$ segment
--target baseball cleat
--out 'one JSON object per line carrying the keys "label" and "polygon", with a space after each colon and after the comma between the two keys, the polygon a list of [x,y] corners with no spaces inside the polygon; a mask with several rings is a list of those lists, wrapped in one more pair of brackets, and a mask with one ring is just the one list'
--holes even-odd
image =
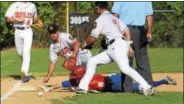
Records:
{"label": "baseball cleat", "polygon": [[30,76],[26,76],[22,79],[22,83],[24,83],[29,82],[30,78]]}
{"label": "baseball cleat", "polygon": [[88,92],[95,93],[102,93],[100,91],[94,90],[88,90]]}
{"label": "baseball cleat", "polygon": [[25,83],[29,81],[30,80],[30,76],[28,75],[27,77],[24,72],[21,72],[21,76],[20,74],[22,82],[23,83]]}
{"label": "baseball cleat", "polygon": [[152,87],[148,89],[144,91],[143,90],[143,95],[146,96],[150,96],[154,95],[155,89]]}
{"label": "baseball cleat", "polygon": [[87,91],[79,88],[77,88],[76,91],[77,94],[87,94]]}
{"label": "baseball cleat", "polygon": [[167,75],[164,79],[163,77],[163,80],[167,81],[167,84],[172,85],[177,85],[176,79],[175,81],[173,78],[172,78],[168,76]]}

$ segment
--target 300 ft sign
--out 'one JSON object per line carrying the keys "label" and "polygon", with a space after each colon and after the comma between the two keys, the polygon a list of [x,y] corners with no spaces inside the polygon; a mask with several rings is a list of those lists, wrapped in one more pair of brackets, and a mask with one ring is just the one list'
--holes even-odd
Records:
{"label": "300 ft sign", "polygon": [[70,17],[70,24],[80,25],[81,24],[85,22],[90,22],[89,17],[88,16],[80,17],[81,16],[73,17],[74,16]]}

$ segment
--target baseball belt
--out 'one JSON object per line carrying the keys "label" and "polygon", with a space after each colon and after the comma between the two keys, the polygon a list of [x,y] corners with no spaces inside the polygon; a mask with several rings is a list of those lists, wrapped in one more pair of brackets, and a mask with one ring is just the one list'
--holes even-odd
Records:
{"label": "baseball belt", "polygon": [[[107,46],[108,46],[114,43],[115,41],[115,39],[110,40],[107,44]],[[122,36],[122,40],[125,40],[124,36],[123,38]]]}

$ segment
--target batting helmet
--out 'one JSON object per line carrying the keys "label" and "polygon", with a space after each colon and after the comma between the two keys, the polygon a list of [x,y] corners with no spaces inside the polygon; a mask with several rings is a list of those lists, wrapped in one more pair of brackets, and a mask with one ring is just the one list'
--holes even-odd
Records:
{"label": "batting helmet", "polygon": [[86,67],[84,65],[81,65],[77,66],[73,69],[71,70],[70,79],[77,79],[75,78],[79,79],[77,78],[82,78],[84,75],[86,71]]}

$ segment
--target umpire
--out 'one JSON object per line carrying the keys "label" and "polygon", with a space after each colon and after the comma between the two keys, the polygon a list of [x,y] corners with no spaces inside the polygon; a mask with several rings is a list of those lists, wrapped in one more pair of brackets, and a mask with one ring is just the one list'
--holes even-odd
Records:
{"label": "umpire", "polygon": [[[133,42],[133,46],[132,46],[135,52],[135,55],[137,70],[147,82],[151,85],[153,85],[153,82],[151,73],[150,68],[147,51],[147,47],[146,47],[148,43],[152,38],[152,33],[151,35],[152,27],[152,17],[153,13],[152,4],[151,2],[114,2],[113,5],[112,9],[112,13],[115,13],[115,16],[119,17],[123,22],[127,24],[129,28],[131,33],[131,37]],[[129,93],[133,91],[132,88],[132,79],[122,73],[122,82],[122,88],[124,92],[128,92]],[[132,67],[133,59],[134,58],[130,58],[130,63]],[[145,30],[145,21],[147,22],[147,26]]]}

